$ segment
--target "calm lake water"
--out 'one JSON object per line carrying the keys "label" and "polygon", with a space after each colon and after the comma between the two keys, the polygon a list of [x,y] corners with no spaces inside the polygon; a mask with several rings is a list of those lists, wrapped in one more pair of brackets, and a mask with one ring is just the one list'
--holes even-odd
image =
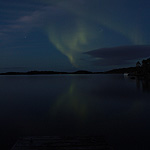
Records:
{"label": "calm lake water", "polygon": [[150,83],[143,81],[138,81],[126,78],[122,75],[50,75],[46,76],[0,76],[0,141],[1,147],[4,146],[9,150],[19,137],[30,136],[39,136],[46,135],[50,136],[57,135],[98,135],[103,136],[109,144],[113,146],[115,150],[134,150],[132,149],[141,150],[150,150],[150,143],[149,145],[150,138]]}

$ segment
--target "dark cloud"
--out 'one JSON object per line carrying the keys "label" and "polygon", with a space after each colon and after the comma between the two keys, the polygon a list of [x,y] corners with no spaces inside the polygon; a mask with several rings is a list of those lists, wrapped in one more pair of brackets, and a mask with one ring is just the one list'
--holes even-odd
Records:
{"label": "dark cloud", "polygon": [[108,48],[103,48],[90,51],[89,51],[83,54],[87,54],[95,58],[97,58],[94,62],[95,64],[99,64],[103,66],[118,65],[126,65],[130,63],[131,61],[135,60],[139,60],[145,58],[150,57],[150,46],[148,45],[137,45],[133,46],[124,46]]}

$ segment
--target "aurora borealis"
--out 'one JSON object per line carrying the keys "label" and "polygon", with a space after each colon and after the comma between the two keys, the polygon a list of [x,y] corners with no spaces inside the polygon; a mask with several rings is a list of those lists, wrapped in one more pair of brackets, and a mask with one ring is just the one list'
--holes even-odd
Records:
{"label": "aurora borealis", "polygon": [[[134,1],[124,0],[121,1],[117,0],[61,0],[12,0],[14,1],[6,0],[1,0],[0,3],[0,66],[0,72],[9,71],[42,70],[70,71],[78,69],[84,69],[94,71],[101,71],[118,67],[134,65],[137,60],[149,57],[150,53],[150,49],[144,46],[149,47],[150,37],[150,21],[149,17],[150,11],[149,7],[150,2],[146,0],[132,0]],[[93,55],[93,50],[98,50],[98,55]],[[115,47],[123,47],[123,54],[121,48],[116,50]],[[123,55],[125,53],[127,57],[125,61]],[[138,54],[137,55],[135,47],[137,47]],[[105,48],[107,52],[103,55]]]}

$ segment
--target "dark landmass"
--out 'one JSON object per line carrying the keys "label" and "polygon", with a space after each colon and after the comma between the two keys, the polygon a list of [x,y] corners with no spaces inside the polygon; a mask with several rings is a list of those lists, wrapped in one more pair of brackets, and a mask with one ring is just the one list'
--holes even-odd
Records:
{"label": "dark landmass", "polygon": [[79,70],[75,72],[70,73],[73,74],[92,74],[93,72],[81,70]]}
{"label": "dark landmass", "polygon": [[121,74],[128,73],[128,75],[134,77],[132,76],[137,77],[140,79],[150,79],[150,58],[149,58],[145,60],[141,60],[143,61],[141,62],[138,61],[135,66],[135,67],[124,68],[116,69],[105,72],[105,73],[110,74]]}
{"label": "dark landmass", "polygon": [[64,72],[50,71],[36,71],[22,72],[12,72],[0,73],[0,75],[42,75],[57,74],[94,74],[103,73],[101,72],[93,72],[82,70],[78,70],[80,71],[70,72]]}
{"label": "dark landmass", "polygon": [[109,74],[119,74],[130,73],[134,73],[136,71],[136,67],[130,67],[128,68],[123,68],[115,69],[104,72],[104,73]]}
{"label": "dark landmass", "polygon": [[135,71],[136,71],[136,67],[131,67],[129,68],[124,68],[114,69],[109,71],[103,72],[94,72],[81,70],[73,72],[65,72],[49,71],[37,71],[21,72],[12,72],[0,73],[0,75],[43,75],[58,74],[122,74],[127,72],[132,73]]}
{"label": "dark landmass", "polygon": [[21,72],[12,72],[0,73],[0,75],[42,75],[59,74],[122,74],[127,73],[131,76],[146,77],[150,78],[150,57],[149,59],[144,60],[143,59],[141,64],[139,61],[138,61],[135,66],[135,67],[122,68],[116,69],[111,70],[103,72],[93,72],[84,70],[80,70],[73,72],[65,72],[49,71],[37,71]]}

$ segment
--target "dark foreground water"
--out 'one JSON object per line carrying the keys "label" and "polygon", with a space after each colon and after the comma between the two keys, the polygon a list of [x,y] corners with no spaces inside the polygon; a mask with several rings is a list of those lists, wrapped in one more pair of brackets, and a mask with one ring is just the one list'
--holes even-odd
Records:
{"label": "dark foreground water", "polygon": [[59,136],[64,135],[95,135],[104,136],[107,142],[114,147],[115,150],[149,150],[150,148],[150,91],[149,82],[132,80],[121,75],[50,75],[48,76],[0,76],[0,142],[1,146],[0,147],[5,146],[6,149],[10,149],[19,137],[30,136],[41,136],[46,135],[50,136],[57,135]]}

